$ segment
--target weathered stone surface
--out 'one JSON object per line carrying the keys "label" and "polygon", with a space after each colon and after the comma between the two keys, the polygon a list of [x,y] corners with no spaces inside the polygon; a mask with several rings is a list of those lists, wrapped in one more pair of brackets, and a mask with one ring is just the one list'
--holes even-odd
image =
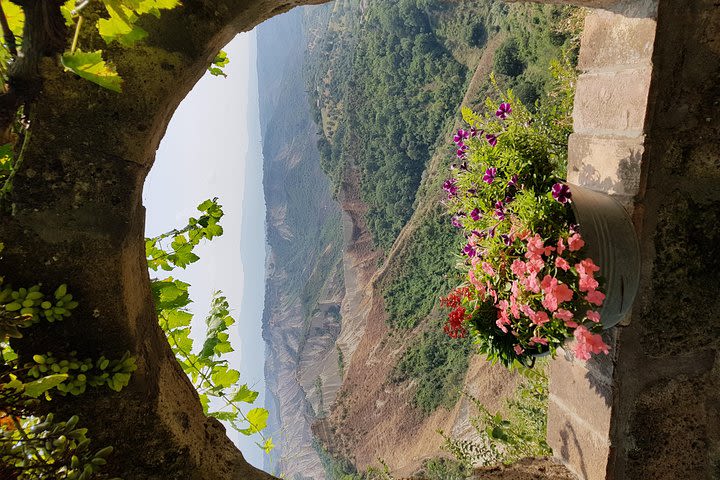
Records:
{"label": "weathered stone surface", "polygon": [[547,441],[553,449],[553,455],[561,460],[569,470],[583,480],[604,480],[606,476],[607,459],[609,454],[610,446],[608,438],[597,433],[594,429],[590,428],[583,422],[579,421],[575,413],[564,406],[551,399],[549,403],[548,418],[548,432]]}
{"label": "weathered stone surface", "polygon": [[573,115],[575,133],[636,138],[642,134],[645,121],[649,86],[651,77],[651,67],[624,70],[583,74],[578,78]]}
{"label": "weathered stone surface", "polygon": [[612,395],[611,380],[587,368],[584,362],[577,360],[568,360],[563,356],[559,356],[550,363],[550,382],[551,396],[556,402],[573,411],[586,426],[596,431],[598,435],[607,437],[609,431]]}
{"label": "weathered stone surface", "polygon": [[629,138],[617,137],[603,137],[576,133],[571,135],[569,143],[569,154],[567,178],[570,182],[615,195],[635,196],[640,188],[642,156],[644,152],[644,137]]}
{"label": "weathered stone surface", "polygon": [[577,66],[582,70],[610,70],[625,66],[649,66],[655,37],[655,20],[651,17],[629,17],[622,14],[604,10],[596,10],[586,16],[582,39],[582,45]]}

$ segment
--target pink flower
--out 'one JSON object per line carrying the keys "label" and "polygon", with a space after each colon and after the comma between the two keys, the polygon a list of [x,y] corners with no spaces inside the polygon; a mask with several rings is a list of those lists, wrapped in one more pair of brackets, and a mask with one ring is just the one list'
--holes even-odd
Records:
{"label": "pink flower", "polygon": [[507,309],[508,307],[508,302],[505,300],[500,300],[496,306],[498,310],[498,317],[496,321],[496,324],[504,333],[508,333],[508,329],[504,325],[510,325],[511,321],[508,315]]}
{"label": "pink flower", "polygon": [[549,317],[546,312],[542,311],[537,311],[534,315],[530,317],[531,321],[536,325],[541,326],[550,321]]}
{"label": "pink flower", "polygon": [[527,269],[527,273],[531,274],[534,273],[536,274],[540,272],[545,265],[545,264],[541,257],[534,257],[529,259],[526,265]]}
{"label": "pink flower", "polygon": [[603,342],[601,335],[592,333],[585,327],[581,325],[575,329],[573,334],[576,340],[576,344],[573,350],[576,357],[581,360],[588,360],[591,354],[609,353],[609,346]]}
{"label": "pink flower", "polygon": [[482,268],[485,273],[491,276],[495,276],[495,272],[491,265],[487,262],[483,262],[482,264]]}
{"label": "pink flower", "polygon": [[548,340],[544,338],[535,336],[536,337],[532,337],[530,342],[531,344],[535,344],[548,345]]}
{"label": "pink flower", "polygon": [[521,355],[524,353],[524,349],[518,344],[517,343],[514,347],[514,350],[517,355]]}
{"label": "pink flower", "polygon": [[522,261],[518,259],[515,259],[511,265],[511,270],[516,276],[520,277],[525,274],[527,268],[525,262]]}
{"label": "pink flower", "polygon": [[575,233],[570,237],[568,238],[568,242],[569,250],[572,252],[580,250],[585,244],[585,243],[579,233]]}
{"label": "pink flower", "polygon": [[479,256],[473,256],[471,260],[471,264],[474,268],[475,267],[481,262],[481,257]]}
{"label": "pink flower", "polygon": [[542,255],[549,255],[550,252],[554,251],[554,247],[545,247],[542,239],[538,233],[536,235],[528,239],[527,243],[527,247],[526,258],[531,258],[538,257]]}
{"label": "pink flower", "polygon": [[529,305],[521,305],[520,308],[521,311],[530,318],[533,318],[535,315],[535,313]]}
{"label": "pink flower", "polygon": [[557,267],[565,271],[568,271],[570,267],[569,263],[563,258],[561,257],[557,257],[555,263],[556,267]]}
{"label": "pink flower", "polygon": [[588,275],[580,274],[579,287],[580,291],[585,291],[587,292],[595,290],[600,284],[595,279]]}
{"label": "pink flower", "polygon": [[598,306],[601,306],[605,298],[605,294],[601,292],[596,290],[592,290],[587,293],[586,299],[588,302]]}
{"label": "pink flower", "polygon": [[517,319],[520,318],[520,314],[519,307],[517,303],[517,297],[513,295],[513,296],[510,297],[510,310],[513,317]]}
{"label": "pink flower", "polygon": [[565,246],[562,238],[559,238],[557,244],[557,253],[558,255],[562,255],[563,252],[566,248],[566,246]]}
{"label": "pink flower", "polygon": [[598,272],[600,269],[593,261],[591,258],[587,258],[576,264],[576,269],[579,271],[583,271],[592,277],[594,272]]}
{"label": "pink flower", "polygon": [[573,313],[567,310],[563,309],[558,309],[553,315],[553,317],[563,320],[565,324],[568,328],[575,328],[579,325],[573,320]]}
{"label": "pink flower", "polygon": [[485,293],[485,287],[477,278],[473,270],[468,271],[468,278],[470,282],[475,288],[477,290],[478,294],[479,297],[483,297]]}
{"label": "pink flower", "polygon": [[495,303],[499,302],[498,301],[498,296],[495,290],[491,286],[489,281],[487,281],[486,284],[487,290],[486,294],[488,295],[486,296],[492,297]]}
{"label": "pink flower", "polygon": [[547,274],[542,280],[541,285],[544,295],[542,302],[543,306],[549,310],[554,312],[560,303],[571,300],[573,296],[572,290],[565,284],[559,283],[557,279]]}
{"label": "pink flower", "polygon": [[588,310],[586,313],[587,318],[592,321],[596,323],[600,323],[601,317],[600,313],[596,311]]}
{"label": "pink flower", "polygon": [[520,280],[522,286],[528,290],[534,293],[540,293],[540,284],[537,278],[536,273],[531,273],[530,275]]}

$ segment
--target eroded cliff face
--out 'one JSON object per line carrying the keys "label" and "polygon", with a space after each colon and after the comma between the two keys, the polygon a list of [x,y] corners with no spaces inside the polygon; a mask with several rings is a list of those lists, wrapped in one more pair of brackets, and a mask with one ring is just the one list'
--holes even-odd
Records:
{"label": "eroded cliff face", "polygon": [[330,194],[329,183],[320,168],[315,129],[304,88],[302,73],[305,38],[302,26],[302,12],[294,11],[261,26],[258,31],[258,68],[264,164],[264,187],[267,210],[266,226],[268,247],[265,308],[263,318],[263,338],[266,343],[266,404],[271,413],[269,430],[276,447],[264,464],[265,470],[289,478],[324,478],[324,471],[313,443],[311,424],[331,407],[341,380],[336,340],[340,332],[340,305],[343,295],[341,263],[340,209]]}

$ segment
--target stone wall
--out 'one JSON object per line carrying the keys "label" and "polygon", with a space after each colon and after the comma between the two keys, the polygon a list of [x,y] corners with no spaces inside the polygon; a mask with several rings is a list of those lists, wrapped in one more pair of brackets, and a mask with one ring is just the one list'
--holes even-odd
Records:
{"label": "stone wall", "polygon": [[717,318],[720,288],[720,96],[720,3],[709,0],[639,0],[613,3],[608,10],[593,10],[587,17],[582,42],[574,116],[575,133],[570,138],[569,181],[614,195],[631,212],[640,239],[643,261],[640,290],[631,314],[622,324],[606,333],[613,350],[610,356],[582,363],[567,353],[552,362],[548,438],[556,456],[582,479],[687,479],[720,478],[720,367],[718,361],[720,323]]}

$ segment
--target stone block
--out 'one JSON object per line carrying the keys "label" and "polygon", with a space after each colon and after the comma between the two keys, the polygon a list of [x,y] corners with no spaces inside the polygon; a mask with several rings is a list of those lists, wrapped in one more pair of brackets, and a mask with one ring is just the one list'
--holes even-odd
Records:
{"label": "stone block", "polygon": [[644,135],[633,138],[613,137],[602,137],[576,133],[571,135],[569,142],[568,163],[567,177],[569,182],[611,194],[633,196],[637,194],[640,187],[642,158],[645,150],[644,145]]}
{"label": "stone block", "polygon": [[605,10],[596,10],[587,15],[582,37],[578,66],[581,70],[588,71],[599,69],[612,69],[619,66],[650,66],[655,36],[656,22],[653,18],[631,17]]}
{"label": "stone block", "polygon": [[609,434],[612,398],[611,378],[607,377],[592,365],[588,365],[584,362],[559,355],[550,362],[550,384],[549,389],[551,397],[575,414],[577,418],[600,436],[607,438]]}
{"label": "stone block", "polygon": [[583,74],[578,77],[573,115],[575,132],[587,135],[634,138],[642,135],[645,123],[651,74],[650,66],[623,70]]}
{"label": "stone block", "polygon": [[581,480],[605,480],[610,449],[609,441],[599,435],[582,422],[578,421],[576,415],[568,410],[562,405],[551,399],[549,403],[548,420],[548,443],[553,450],[553,455],[558,459]]}

